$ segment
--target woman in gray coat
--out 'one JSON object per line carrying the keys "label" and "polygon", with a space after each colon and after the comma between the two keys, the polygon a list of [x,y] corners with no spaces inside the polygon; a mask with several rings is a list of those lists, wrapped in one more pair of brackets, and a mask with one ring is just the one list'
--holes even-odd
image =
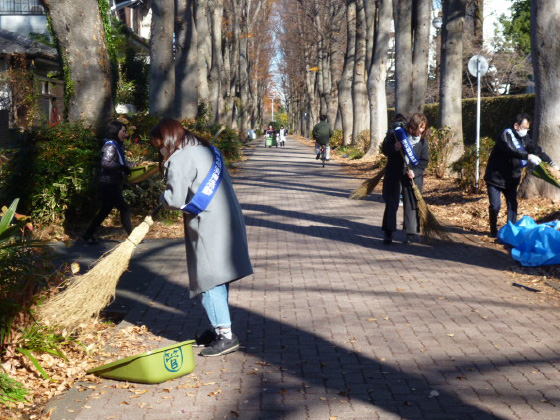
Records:
{"label": "woman in gray coat", "polygon": [[202,294],[202,303],[213,328],[197,338],[197,343],[207,346],[201,352],[201,356],[217,356],[235,351],[239,348],[239,341],[232,332],[228,300],[230,283],[253,273],[248,251],[247,239],[244,220],[241,209],[232,185],[231,179],[220,152],[205,140],[198,137],[184,128],[179,121],[169,118],[163,118],[151,131],[151,144],[158,148],[163,157],[167,187],[162,197],[163,204],[169,208],[183,210],[186,249],[190,294],[191,298]]}

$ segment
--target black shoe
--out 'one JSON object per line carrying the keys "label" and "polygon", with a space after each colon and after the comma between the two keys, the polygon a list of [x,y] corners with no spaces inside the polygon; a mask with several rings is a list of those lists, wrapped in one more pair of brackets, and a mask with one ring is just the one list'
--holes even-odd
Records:
{"label": "black shoe", "polygon": [[384,232],[384,236],[383,241],[384,244],[388,245],[392,243],[392,233],[390,232]]}
{"label": "black shoe", "polygon": [[319,152],[316,156],[316,160],[319,160],[320,156],[320,154]]}
{"label": "black shoe", "polygon": [[414,234],[407,234],[404,242],[405,244],[409,244],[417,241]]}
{"label": "black shoe", "polygon": [[238,350],[240,346],[237,338],[234,334],[231,339],[227,339],[225,336],[220,334],[216,338],[211,344],[211,345],[202,350],[199,354],[200,356],[209,357],[224,355]]}
{"label": "black shoe", "polygon": [[207,347],[212,344],[212,342],[216,339],[218,335],[215,331],[214,329],[209,329],[200,334],[199,336],[198,333],[195,337],[196,346],[200,346]]}
{"label": "black shoe", "polygon": [[88,235],[83,235],[82,238],[88,245],[94,245],[98,244],[98,242],[96,238],[92,236]]}

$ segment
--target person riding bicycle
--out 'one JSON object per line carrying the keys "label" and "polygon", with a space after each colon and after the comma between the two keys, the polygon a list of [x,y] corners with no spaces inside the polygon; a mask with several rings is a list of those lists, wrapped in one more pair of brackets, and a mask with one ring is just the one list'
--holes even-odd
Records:
{"label": "person riding bicycle", "polygon": [[315,145],[316,157],[317,161],[320,157],[320,151],[321,145],[325,146],[325,154],[326,160],[330,160],[330,139],[333,135],[333,131],[330,125],[328,124],[326,115],[320,115],[320,122],[313,127],[312,134],[313,139],[316,141]]}

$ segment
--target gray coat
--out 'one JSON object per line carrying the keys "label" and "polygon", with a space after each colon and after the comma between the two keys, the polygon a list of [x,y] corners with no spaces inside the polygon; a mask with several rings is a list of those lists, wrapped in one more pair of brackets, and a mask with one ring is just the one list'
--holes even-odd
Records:
{"label": "gray coat", "polygon": [[[237,280],[253,273],[248,251],[247,238],[244,219],[227,168],[224,167],[223,178],[217,191],[207,208],[197,216],[185,213],[185,237],[190,293],[191,298],[222,284]],[[162,198],[168,207],[178,209],[190,201],[209,172],[214,160],[212,150],[202,145],[188,145],[174,152],[165,164],[167,179],[167,186]]]}

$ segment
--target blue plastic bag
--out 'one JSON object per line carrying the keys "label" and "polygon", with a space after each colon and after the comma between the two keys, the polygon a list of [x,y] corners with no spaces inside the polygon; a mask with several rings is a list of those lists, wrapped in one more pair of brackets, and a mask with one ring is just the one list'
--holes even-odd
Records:
{"label": "blue plastic bag", "polygon": [[536,266],[556,264],[560,264],[560,221],[556,220],[548,223],[538,224],[529,216],[524,216],[520,221],[515,224],[509,223],[505,226],[501,228],[498,234],[498,238],[501,242],[506,243],[512,246],[512,257],[524,266]]}

